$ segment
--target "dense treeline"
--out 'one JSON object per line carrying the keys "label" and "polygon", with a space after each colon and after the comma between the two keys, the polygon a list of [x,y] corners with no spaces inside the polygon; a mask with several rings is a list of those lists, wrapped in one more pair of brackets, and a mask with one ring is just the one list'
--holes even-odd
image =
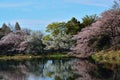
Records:
{"label": "dense treeline", "polygon": [[95,53],[102,50],[109,50],[107,51],[114,50],[119,50],[120,48],[120,5],[117,4],[120,4],[120,0],[116,1],[115,1],[113,6],[112,9],[110,9],[106,11],[103,12],[100,17],[99,16],[95,23],[91,23],[93,24],[85,28],[76,35],[75,34],[75,39],[77,39],[77,45],[73,49],[73,53],[79,53],[77,54],[81,57],[86,57],[91,56],[91,54]]}
{"label": "dense treeline", "polygon": [[75,17],[71,18],[72,19],[66,22],[54,22],[48,25],[46,31],[46,32],[50,33],[48,35],[44,36],[43,41],[44,39],[44,43],[48,46],[45,48],[53,51],[63,51],[61,52],[66,51],[70,51],[71,49],[71,48],[75,47],[76,40],[72,37],[82,30],[82,28],[86,28],[85,27],[90,25],[94,22],[96,21],[97,17],[96,15],[89,15],[91,16],[86,15],[83,19],[82,17],[82,23],[79,22],[81,21],[78,21]]}
{"label": "dense treeline", "polygon": [[43,48],[46,46],[42,43],[42,39],[43,35],[40,31],[32,31],[29,29],[21,29],[21,28],[18,22],[17,21],[14,28],[9,26],[5,24],[3,24],[2,28],[0,30],[0,37],[1,35],[0,42],[0,50],[1,54],[13,55],[14,53],[18,54],[19,53],[30,53],[34,54],[39,53],[43,53]]}
{"label": "dense treeline", "polygon": [[74,17],[69,20],[70,21],[64,22],[54,22],[48,25],[46,29],[47,35],[42,34],[40,31],[33,31],[29,29],[22,29],[19,24],[17,21],[14,27],[12,27],[9,25],[3,24],[2,28],[0,28],[0,50],[1,54],[5,54],[5,53],[9,54],[18,53],[28,53],[37,54],[55,52],[71,52],[80,56],[81,57],[87,57],[94,53],[98,51],[109,49],[119,49],[120,43],[120,5],[119,7],[120,2],[119,0],[117,1],[115,1],[113,6],[112,9],[110,9],[106,11],[103,12],[100,17],[99,17],[95,15],[87,15],[81,19],[83,20],[81,21],[78,20]]}
{"label": "dense treeline", "polygon": [[48,25],[46,30],[49,34],[44,36],[40,31],[33,31],[29,29],[22,29],[19,24],[20,23],[16,22],[15,26],[7,25],[5,23],[3,24],[1,29],[0,30],[0,50],[1,54],[8,53],[6,54],[21,53],[34,53],[32,54],[51,52],[61,52],[70,51],[71,48],[75,46],[75,39],[72,39],[74,35],[81,31],[81,29],[85,27],[84,25],[89,25],[96,21],[96,15],[88,16],[88,15],[83,18],[83,22],[81,23],[74,17],[70,20],[67,22],[54,22]]}

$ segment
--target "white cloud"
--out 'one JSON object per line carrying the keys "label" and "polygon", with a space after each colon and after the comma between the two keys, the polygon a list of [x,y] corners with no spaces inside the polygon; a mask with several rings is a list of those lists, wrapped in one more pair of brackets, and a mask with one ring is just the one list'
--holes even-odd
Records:
{"label": "white cloud", "polygon": [[110,1],[106,0],[64,0],[65,2],[69,2],[74,3],[88,5],[95,6],[106,7],[111,6],[111,5],[114,0],[108,0]]}
{"label": "white cloud", "polygon": [[10,2],[12,3],[3,2],[1,3],[0,1],[0,8],[11,8],[22,7],[27,6],[32,4],[28,2],[12,2],[14,3]]}

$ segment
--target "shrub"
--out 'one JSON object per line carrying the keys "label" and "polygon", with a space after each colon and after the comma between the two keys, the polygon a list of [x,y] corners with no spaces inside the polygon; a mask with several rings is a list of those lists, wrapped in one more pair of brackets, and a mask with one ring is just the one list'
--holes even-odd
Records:
{"label": "shrub", "polygon": [[103,35],[99,37],[96,43],[96,46],[98,50],[101,50],[109,48],[111,43],[111,39],[109,35]]}

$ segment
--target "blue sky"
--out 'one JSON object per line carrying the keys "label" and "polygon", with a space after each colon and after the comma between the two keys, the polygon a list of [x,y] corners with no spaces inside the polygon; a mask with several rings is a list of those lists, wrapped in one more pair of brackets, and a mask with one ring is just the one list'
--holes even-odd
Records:
{"label": "blue sky", "polygon": [[44,32],[46,26],[51,23],[54,22],[67,21],[71,19],[72,17],[76,17],[79,20],[86,15],[98,14],[96,15],[98,15],[105,10],[109,9],[112,5],[113,4],[113,0],[0,0],[0,27],[4,23],[8,24],[9,23],[12,25],[16,24],[14,23],[18,21],[22,28],[29,28],[35,30],[40,30]]}

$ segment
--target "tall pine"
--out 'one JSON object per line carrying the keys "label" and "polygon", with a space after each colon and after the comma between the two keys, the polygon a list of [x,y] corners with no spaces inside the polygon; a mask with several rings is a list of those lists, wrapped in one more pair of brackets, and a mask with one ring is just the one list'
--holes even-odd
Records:
{"label": "tall pine", "polygon": [[18,22],[16,22],[15,26],[15,30],[21,30],[21,28]]}

